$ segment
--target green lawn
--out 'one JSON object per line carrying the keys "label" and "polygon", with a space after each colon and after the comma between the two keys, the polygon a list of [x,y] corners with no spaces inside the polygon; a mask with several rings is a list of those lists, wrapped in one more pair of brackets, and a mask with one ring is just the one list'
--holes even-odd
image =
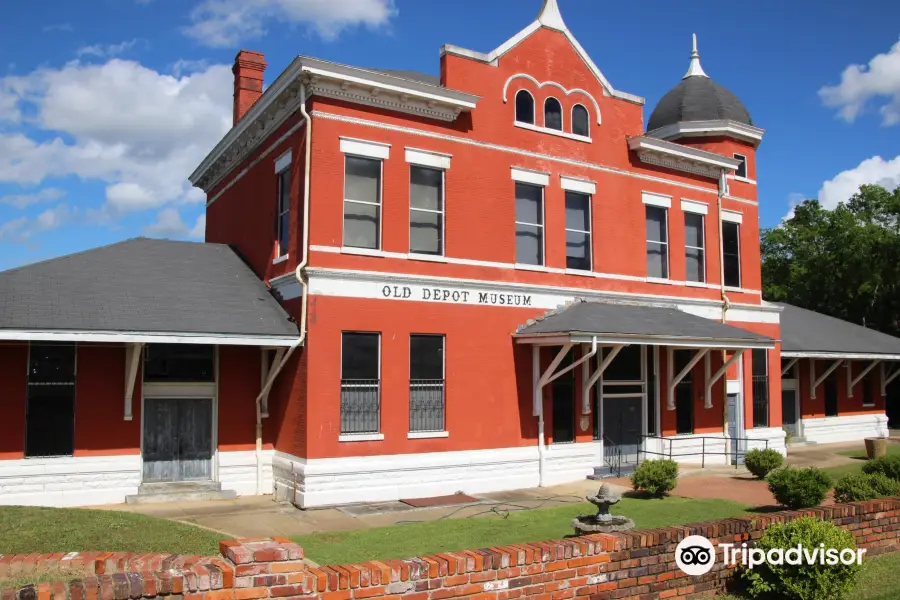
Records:
{"label": "green lawn", "polygon": [[[864,448],[842,451],[837,454],[844,456],[859,459],[849,464],[838,466],[825,468],[822,470],[826,472],[836,481],[841,477],[848,474],[856,474],[861,473],[862,468],[866,461],[866,453]],[[889,443],[887,447],[887,455],[900,455],[900,444],[896,443]]]}
{"label": "green lawn", "polygon": [[[320,564],[344,564],[377,559],[391,559],[427,555],[442,552],[557,539],[573,534],[571,522],[575,516],[597,512],[595,507],[584,502],[557,507],[512,512],[505,517],[498,515],[414,523],[374,529],[324,533],[293,537],[306,551],[307,556]],[[630,516],[641,529],[710,520],[745,514],[750,507],[736,502],[710,499],[698,500],[675,497],[661,499],[644,499],[624,498],[611,512]]]}
{"label": "green lawn", "polygon": [[185,554],[218,555],[218,541],[223,535],[189,525],[133,513],[100,510],[63,509],[13,506],[0,508],[0,554],[69,552],[75,551],[134,552],[161,552]]}

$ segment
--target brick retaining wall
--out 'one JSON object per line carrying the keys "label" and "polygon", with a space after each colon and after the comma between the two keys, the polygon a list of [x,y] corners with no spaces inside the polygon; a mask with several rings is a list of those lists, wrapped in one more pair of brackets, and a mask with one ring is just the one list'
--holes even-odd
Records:
{"label": "brick retaining wall", "polygon": [[607,598],[693,598],[714,596],[732,575],[719,562],[710,573],[697,578],[684,575],[674,564],[674,548],[687,535],[701,535],[723,542],[752,543],[769,524],[809,515],[831,521],[852,532],[859,546],[868,549],[867,556],[900,550],[900,498],[889,499],[725,519],[716,521],[615,534],[601,534],[561,540],[446,553],[403,560],[372,561],[353,565],[313,567],[303,561],[303,549],[285,538],[221,541],[221,557],[178,556],[158,554],[88,553],[13,555],[0,556],[0,579],[50,567],[84,570],[84,579],[2,590],[2,600],[124,600],[144,598],[162,600],[251,600],[275,598],[286,600],[321,598],[325,600],[440,600],[463,597],[472,600],[507,600],[518,598],[553,600],[583,597],[599,600]]}

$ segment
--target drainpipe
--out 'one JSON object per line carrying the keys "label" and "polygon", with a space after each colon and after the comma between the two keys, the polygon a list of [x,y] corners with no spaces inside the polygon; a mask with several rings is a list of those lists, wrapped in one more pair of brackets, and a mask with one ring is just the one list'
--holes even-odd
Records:
{"label": "drainpipe", "polygon": [[308,286],[303,277],[303,271],[308,264],[309,248],[309,214],[311,154],[311,145],[312,125],[311,118],[306,108],[307,90],[305,82],[301,82],[300,94],[301,98],[300,111],[306,123],[306,135],[303,208],[304,213],[303,222],[303,234],[301,248],[302,253],[301,260],[296,269],[295,274],[302,289],[301,296],[300,335],[298,339],[288,350],[281,361],[270,373],[267,381],[263,389],[256,399],[256,457],[257,479],[257,495],[262,494],[262,474],[263,470],[262,461],[262,421],[261,404],[262,400],[269,392],[277,376],[286,364],[296,349],[304,343],[307,332],[307,320]]}
{"label": "drainpipe", "polygon": [[[723,220],[722,215],[723,205],[722,201],[727,189],[727,173],[724,169],[720,171],[717,199],[718,229],[718,244],[720,264],[720,292],[722,304],[722,323],[727,325],[727,312],[730,306],[730,303],[726,293],[724,277],[724,263]],[[723,397],[723,429],[726,447],[726,457],[731,450],[731,439],[728,435],[728,403],[727,380],[727,371],[724,375],[725,383]],[[726,361],[726,351],[722,349],[721,356],[724,365]]]}

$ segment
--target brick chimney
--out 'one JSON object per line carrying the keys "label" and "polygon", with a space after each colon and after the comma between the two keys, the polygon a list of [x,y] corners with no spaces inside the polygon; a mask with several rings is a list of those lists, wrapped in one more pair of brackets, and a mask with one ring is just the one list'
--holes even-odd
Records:
{"label": "brick chimney", "polygon": [[263,90],[263,76],[267,65],[263,54],[242,49],[236,56],[233,68],[234,78],[234,92],[233,125],[237,125],[240,120],[252,107],[262,94]]}

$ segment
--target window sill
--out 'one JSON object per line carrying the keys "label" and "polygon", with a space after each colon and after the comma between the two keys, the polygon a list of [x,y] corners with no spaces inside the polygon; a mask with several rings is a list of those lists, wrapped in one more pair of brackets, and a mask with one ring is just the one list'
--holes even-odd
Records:
{"label": "window sill", "polygon": [[706,282],[685,281],[684,284],[687,287],[704,288],[708,287]]}
{"label": "window sill", "polygon": [[378,250],[362,248],[346,247],[341,247],[341,253],[343,254],[363,256],[377,257],[382,258],[386,257],[386,253],[382,250]]}
{"label": "window sill", "polygon": [[384,434],[378,433],[380,434],[340,434],[338,442],[361,442],[384,441]]}
{"label": "window sill", "polygon": [[289,254],[285,254],[273,260],[272,264],[275,265],[285,262],[289,257]]}
{"label": "window sill", "polygon": [[756,185],[756,181],[745,177],[734,176],[733,178],[734,180],[753,185]]}
{"label": "window sill", "polygon": [[520,128],[565,138],[586,143],[592,143],[592,138],[575,134],[530,124],[522,122],[514,121],[514,125]]}
{"label": "window sill", "polygon": [[665,278],[647,277],[646,282],[656,284],[673,285],[677,285],[677,283],[670,279]]}
{"label": "window sill", "polygon": [[570,275],[586,277],[593,277],[595,276],[592,271],[576,269],[569,269],[565,269],[565,274]]}
{"label": "window sill", "polygon": [[551,268],[546,266],[540,265],[533,265],[529,264],[515,263],[514,268],[517,270],[540,272],[548,273],[561,272],[561,270]]}
{"label": "window sill", "polygon": [[864,408],[876,408],[876,404],[862,404],[861,406]]}
{"label": "window sill", "polygon": [[408,253],[408,259],[421,261],[428,262],[447,263],[448,259],[442,255],[433,255],[414,253]]}
{"label": "window sill", "polygon": [[743,288],[737,287],[725,286],[724,290],[728,292],[741,293],[747,293]]}
{"label": "window sill", "polygon": [[440,431],[438,432],[409,432],[407,436],[408,439],[426,439],[449,438],[449,431]]}

